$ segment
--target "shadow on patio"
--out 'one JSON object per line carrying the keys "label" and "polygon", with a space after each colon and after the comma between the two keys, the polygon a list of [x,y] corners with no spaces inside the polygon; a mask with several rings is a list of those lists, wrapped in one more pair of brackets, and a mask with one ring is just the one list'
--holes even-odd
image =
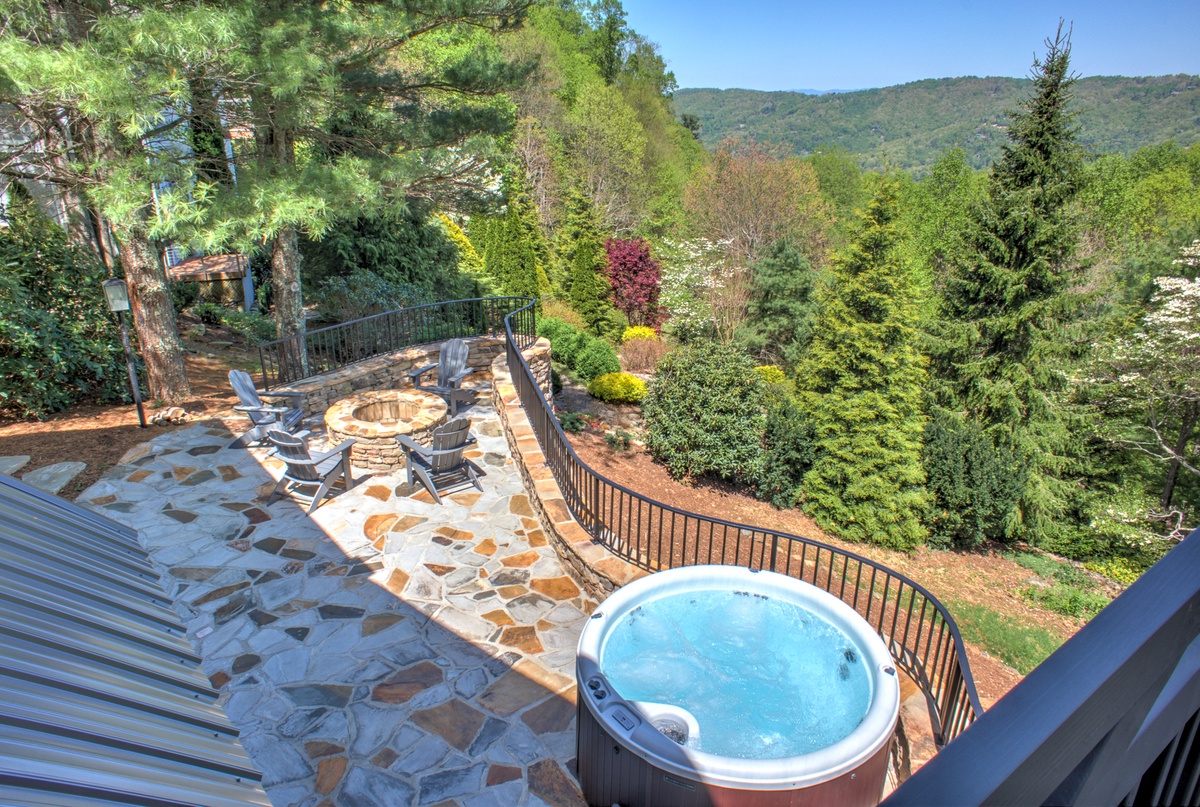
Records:
{"label": "shadow on patio", "polygon": [[248,752],[264,774],[264,783],[275,805],[447,805],[582,804],[570,772],[574,763],[574,649],[581,623],[594,606],[579,591],[546,543],[511,461],[498,419],[486,405],[470,410],[486,477],[482,494],[470,487],[435,507],[424,493],[412,497],[402,475],[357,474],[356,488],[334,496],[309,518],[301,501],[264,502],[275,481],[265,449],[226,449],[231,434],[218,422],[202,423],[154,438],[82,495],[79,501],[138,529],[153,561],[166,569],[163,581]]}

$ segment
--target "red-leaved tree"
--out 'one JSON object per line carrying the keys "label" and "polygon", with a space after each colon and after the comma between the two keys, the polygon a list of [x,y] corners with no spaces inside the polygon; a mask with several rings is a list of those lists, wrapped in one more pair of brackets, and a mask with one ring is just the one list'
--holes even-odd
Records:
{"label": "red-leaved tree", "polygon": [[606,241],[607,273],[612,290],[613,305],[627,315],[630,325],[644,325],[656,328],[664,319],[664,313],[658,303],[660,290],[660,265],[651,255],[649,244],[641,239],[630,240],[611,238]]}

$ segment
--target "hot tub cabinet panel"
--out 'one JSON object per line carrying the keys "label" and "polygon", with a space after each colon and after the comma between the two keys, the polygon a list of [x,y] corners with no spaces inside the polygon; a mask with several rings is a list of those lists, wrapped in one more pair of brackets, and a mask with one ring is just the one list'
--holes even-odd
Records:
{"label": "hot tub cabinet panel", "polygon": [[583,796],[590,807],[758,807],[874,807],[880,802],[892,743],[886,744],[855,770],[828,781],[799,790],[774,791],[737,789],[708,785],[669,773],[643,760],[603,730],[580,699],[577,711],[577,758]]}

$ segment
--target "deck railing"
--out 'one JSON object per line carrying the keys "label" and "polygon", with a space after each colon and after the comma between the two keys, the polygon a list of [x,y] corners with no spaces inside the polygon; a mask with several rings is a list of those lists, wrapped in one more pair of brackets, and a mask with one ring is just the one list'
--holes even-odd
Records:
{"label": "deck railing", "polygon": [[870,559],[803,537],[691,513],[659,502],[607,479],[579,460],[521,352],[536,339],[533,302],[506,316],[507,357],[513,382],[547,462],[573,515],[592,537],[629,562],[651,571],[700,564],[736,565],[779,572],[816,585],[854,607],[884,639],[899,664],[923,690],[933,707],[934,729],[939,743],[949,742],[982,712],[958,628],[944,607],[928,591],[910,579]]}
{"label": "deck railing", "polygon": [[301,380],[409,346],[460,338],[502,333],[504,317],[528,303],[528,297],[494,297],[441,302],[391,311],[271,341],[258,346],[264,389]]}
{"label": "deck railing", "polygon": [[908,779],[884,803],[888,807],[942,805],[1200,805],[1200,575],[1200,533],[1198,529],[1157,563],[1032,672],[953,743]]}

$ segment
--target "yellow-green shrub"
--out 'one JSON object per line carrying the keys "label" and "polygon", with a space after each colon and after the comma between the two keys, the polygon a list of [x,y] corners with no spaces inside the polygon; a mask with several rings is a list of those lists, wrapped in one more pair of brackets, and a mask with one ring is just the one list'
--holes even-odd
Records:
{"label": "yellow-green shrub", "polygon": [[588,384],[588,391],[592,396],[604,401],[612,403],[639,403],[646,397],[647,387],[644,381],[630,374],[622,372],[614,372],[597,376]]}
{"label": "yellow-green shrub", "polygon": [[652,328],[647,326],[631,326],[625,328],[621,339],[622,343],[640,339],[645,340],[657,341],[659,337],[658,333]]}
{"label": "yellow-green shrub", "polygon": [[786,382],[786,376],[783,370],[779,367],[775,365],[762,365],[754,368],[754,370],[762,379],[767,384],[776,384]]}

